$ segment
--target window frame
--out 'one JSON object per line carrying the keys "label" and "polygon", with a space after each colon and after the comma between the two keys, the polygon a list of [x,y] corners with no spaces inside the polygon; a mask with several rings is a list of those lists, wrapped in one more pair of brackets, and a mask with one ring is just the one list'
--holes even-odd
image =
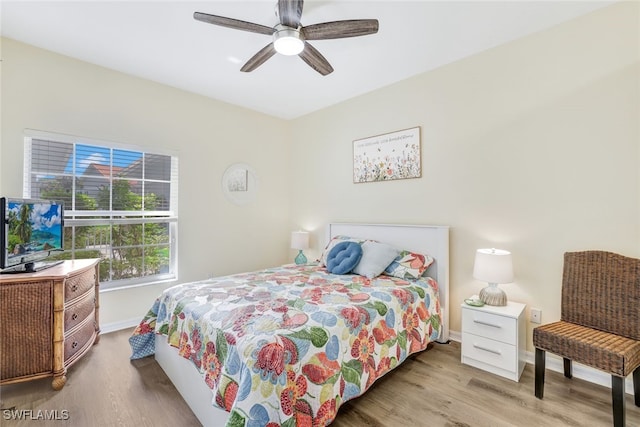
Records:
{"label": "window frame", "polygon": [[[144,230],[144,224],[162,223],[168,225],[168,241],[164,244],[169,246],[169,272],[160,273],[138,277],[101,281],[101,291],[109,291],[149,285],[177,280],[178,276],[178,158],[175,151],[124,144],[115,142],[27,129],[24,134],[23,198],[43,198],[32,195],[32,177],[41,171],[33,171],[32,140],[39,140],[73,144],[71,157],[73,166],[71,173],[58,173],[43,172],[49,175],[70,177],[72,182],[72,208],[75,203],[77,194],[76,181],[84,176],[77,174],[76,166],[77,160],[75,156],[77,145],[97,147],[101,149],[108,149],[111,155],[108,161],[110,173],[108,178],[111,208],[113,202],[112,195],[114,182],[121,178],[116,177],[113,172],[114,161],[113,150],[131,151],[143,154],[167,156],[171,158],[169,184],[169,205],[168,210],[145,211],[144,207],[140,210],[75,210],[65,206],[64,213],[64,222],[65,232],[72,232],[71,249],[64,252],[71,252],[71,259],[75,259],[75,253],[83,248],[75,248],[75,227],[90,226],[108,226],[111,231],[118,225],[142,224]],[[101,258],[101,263],[108,262],[109,278],[113,277],[113,257]],[[144,184],[148,182],[168,182],[160,179],[145,179],[143,175],[135,180]],[[147,244],[143,243],[132,245],[131,248],[142,248],[155,246],[159,244]],[[109,245],[114,243],[110,235]],[[144,204],[144,190],[142,196]]]}

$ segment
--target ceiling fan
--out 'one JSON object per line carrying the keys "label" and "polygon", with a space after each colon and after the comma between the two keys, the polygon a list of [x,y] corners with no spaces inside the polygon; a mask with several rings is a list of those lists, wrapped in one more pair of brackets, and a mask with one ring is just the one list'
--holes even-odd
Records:
{"label": "ceiling fan", "polygon": [[372,19],[345,20],[320,23],[306,26],[301,26],[301,18],[303,7],[303,0],[277,0],[276,13],[280,22],[274,28],[241,20],[198,12],[194,12],[194,19],[219,26],[272,36],[274,40],[259,51],[243,65],[240,71],[247,72],[253,71],[277,53],[288,55],[299,55],[302,60],[323,76],[330,74],[334,70],[327,60],[319,51],[309,44],[307,40],[320,40],[353,37],[374,34],[378,31],[378,20]]}

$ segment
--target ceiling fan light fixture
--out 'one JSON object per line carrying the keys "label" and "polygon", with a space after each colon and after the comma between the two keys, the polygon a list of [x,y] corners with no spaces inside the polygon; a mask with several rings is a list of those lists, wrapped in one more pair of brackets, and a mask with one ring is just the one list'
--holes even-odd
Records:
{"label": "ceiling fan light fixture", "polygon": [[324,77],[334,71],[332,66],[322,54],[307,41],[338,39],[363,36],[378,33],[379,23],[377,19],[352,19],[317,23],[309,26],[302,26],[301,21],[304,0],[278,0],[274,10],[279,23],[272,27],[236,19],[199,12],[194,12],[194,18],[199,21],[215,25],[253,33],[271,36],[273,40],[255,54],[239,69],[243,72],[250,72],[254,70],[277,53],[290,56],[297,55],[308,65]]}
{"label": "ceiling fan light fixture", "polygon": [[304,41],[301,36],[299,28],[297,29],[292,28],[281,25],[277,25],[276,30],[273,34],[274,40],[274,47],[277,52],[281,54],[290,56],[293,55],[297,55],[304,50]]}

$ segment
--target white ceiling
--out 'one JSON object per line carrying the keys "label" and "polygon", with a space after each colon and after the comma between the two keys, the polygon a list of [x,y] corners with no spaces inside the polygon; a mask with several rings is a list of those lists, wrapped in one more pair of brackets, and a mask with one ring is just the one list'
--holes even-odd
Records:
{"label": "white ceiling", "polygon": [[389,1],[306,0],[301,25],[347,19],[377,18],[380,26],[378,34],[354,38],[311,42],[331,63],[335,71],[324,78],[297,57],[275,56],[251,73],[240,72],[241,65],[271,41],[271,37],[211,25],[192,19],[195,11],[224,16],[269,26],[276,25],[275,0],[194,2],[190,1],[60,1],[0,0],[1,35],[6,37],[129,74],[286,119],[295,118],[518,38],[547,28],[609,4],[612,1],[454,1]]}

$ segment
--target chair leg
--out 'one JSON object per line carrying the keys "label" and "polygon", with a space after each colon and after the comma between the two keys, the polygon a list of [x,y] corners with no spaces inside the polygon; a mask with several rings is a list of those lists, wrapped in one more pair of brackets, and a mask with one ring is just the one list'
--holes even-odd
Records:
{"label": "chair leg", "polygon": [[563,358],[564,374],[565,377],[571,379],[572,377],[572,362],[571,360],[567,358]]}
{"label": "chair leg", "polygon": [[535,352],[535,396],[540,399],[544,398],[543,397],[544,391],[545,369],[545,351],[536,347]]}
{"label": "chair leg", "polygon": [[625,427],[625,378],[613,375],[612,376],[612,387],[613,421],[613,427]]}
{"label": "chair leg", "polygon": [[634,370],[633,375],[634,394],[635,404],[636,406],[640,407],[640,367],[639,367]]}

